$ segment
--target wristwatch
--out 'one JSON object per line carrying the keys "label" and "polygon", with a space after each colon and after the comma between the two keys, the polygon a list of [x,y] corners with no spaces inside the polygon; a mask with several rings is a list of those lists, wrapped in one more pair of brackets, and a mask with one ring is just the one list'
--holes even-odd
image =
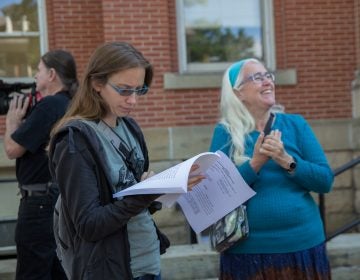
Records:
{"label": "wristwatch", "polygon": [[293,160],[288,163],[288,167],[287,171],[288,173],[292,173],[296,168],[297,164],[295,160]]}

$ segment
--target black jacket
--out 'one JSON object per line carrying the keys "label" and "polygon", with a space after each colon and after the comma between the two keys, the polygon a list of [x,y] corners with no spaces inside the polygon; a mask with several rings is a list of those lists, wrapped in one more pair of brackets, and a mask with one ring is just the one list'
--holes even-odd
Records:
{"label": "black jacket", "polygon": [[[138,214],[152,203],[159,195],[144,195],[128,196],[120,200],[113,200],[112,196],[113,192],[107,172],[108,168],[104,159],[104,150],[95,132],[92,128],[80,121],[72,121],[51,139],[49,154],[51,171],[59,186],[64,214],[60,216],[59,227],[59,236],[63,250],[68,248],[72,258],[71,279],[92,279],[96,280],[107,279],[132,279],[130,264],[130,251],[127,233],[127,223],[130,218]],[[138,138],[146,160],[145,171],[148,167],[148,154],[143,136],[135,121],[129,118],[124,118],[128,127]]]}

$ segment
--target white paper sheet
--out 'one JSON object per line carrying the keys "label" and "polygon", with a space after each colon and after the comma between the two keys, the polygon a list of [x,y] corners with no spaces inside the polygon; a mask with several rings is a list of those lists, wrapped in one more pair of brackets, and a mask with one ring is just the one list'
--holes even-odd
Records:
{"label": "white paper sheet", "polygon": [[[194,174],[204,174],[209,167],[217,160],[219,159],[219,155],[215,153],[208,152],[204,152],[193,157],[153,176],[113,195],[113,197],[118,197],[130,195],[143,194],[182,194],[187,192],[187,184],[190,171],[192,165],[198,163],[199,167]],[[171,202],[174,203],[175,199]]]}
{"label": "white paper sheet", "polygon": [[220,157],[206,172],[206,178],[190,192],[180,195],[177,199],[177,201],[181,207],[187,220],[194,231],[198,233],[204,230],[231,211],[250,198],[255,195],[255,192],[248,186],[231,160],[224,154],[218,151]]}
{"label": "white paper sheet", "polygon": [[[207,228],[218,220],[256,194],[246,183],[233,163],[224,153],[219,151],[215,153],[209,152],[202,153],[195,156],[162,172],[155,175],[135,185],[115,194],[114,197],[119,197],[140,194],[164,194],[157,200],[162,202],[167,207],[172,206],[175,202],[179,203],[186,218],[190,225],[197,234]],[[192,175],[199,174],[203,174],[207,177],[193,188],[191,192],[187,192],[187,184],[191,167],[194,163],[200,167]]]}

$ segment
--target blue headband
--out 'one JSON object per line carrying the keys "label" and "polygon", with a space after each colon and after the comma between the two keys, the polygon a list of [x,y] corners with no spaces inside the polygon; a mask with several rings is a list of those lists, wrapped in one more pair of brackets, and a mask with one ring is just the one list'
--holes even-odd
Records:
{"label": "blue headband", "polygon": [[231,86],[234,87],[235,83],[240,72],[244,64],[247,60],[248,59],[243,59],[231,65],[229,69],[229,78]]}

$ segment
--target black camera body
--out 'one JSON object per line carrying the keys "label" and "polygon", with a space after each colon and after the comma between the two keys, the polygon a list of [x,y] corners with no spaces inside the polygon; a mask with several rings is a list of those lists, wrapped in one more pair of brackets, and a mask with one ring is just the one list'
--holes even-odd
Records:
{"label": "black camera body", "polygon": [[[36,88],[36,83],[22,83],[18,82],[12,83],[6,83],[2,81],[4,80],[0,80],[0,115],[2,115],[6,114],[9,108],[9,105],[12,98],[11,93],[17,92],[16,93],[24,94],[25,98],[29,98],[29,105],[27,113],[29,112],[30,108],[34,106],[38,101],[39,99],[37,95]],[[26,93],[22,91],[27,89],[31,89],[31,91]]]}

